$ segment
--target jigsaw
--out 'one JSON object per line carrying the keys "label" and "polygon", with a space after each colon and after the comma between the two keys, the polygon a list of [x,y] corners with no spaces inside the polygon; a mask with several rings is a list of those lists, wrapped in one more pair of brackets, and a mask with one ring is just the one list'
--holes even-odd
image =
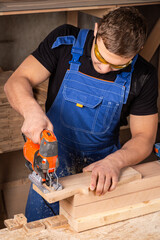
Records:
{"label": "jigsaw", "polygon": [[60,190],[62,189],[62,185],[58,182],[58,178],[56,173],[56,169],[57,169],[59,165],[58,154],[58,145],[57,140],[53,132],[52,132],[48,130],[43,130],[40,137],[40,144],[36,144],[30,139],[23,135],[25,142],[24,146],[23,147],[23,153],[26,160],[26,164],[25,164],[28,169],[32,171],[32,172],[33,173],[29,174],[29,178],[42,192],[47,193],[50,191],[43,185],[46,184],[50,189],[51,190]]}

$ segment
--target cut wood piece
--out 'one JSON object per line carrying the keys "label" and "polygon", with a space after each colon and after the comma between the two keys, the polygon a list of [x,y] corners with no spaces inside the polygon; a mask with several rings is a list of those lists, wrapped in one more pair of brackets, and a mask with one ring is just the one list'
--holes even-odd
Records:
{"label": "cut wood piece", "polygon": [[23,215],[25,214],[18,214],[14,215],[14,220],[15,220],[21,225],[23,225],[27,223],[27,218]]}
{"label": "cut wood piece", "polygon": [[76,219],[73,219],[61,206],[60,209],[60,213],[64,215],[68,220],[69,223],[72,228],[78,232],[79,232],[94,228],[125,220],[136,217],[155,212],[160,210],[160,198],[159,198],[139,203],[133,205],[127,206],[123,208],[105,212],[100,213],[91,215],[90,216]]}
{"label": "cut wood piece", "polygon": [[22,228],[23,225],[18,223],[15,219],[6,219],[8,220],[4,220],[4,224],[10,231]]}
{"label": "cut wood piece", "polygon": [[114,191],[108,192],[104,195],[100,196],[95,196],[95,192],[89,191],[88,195],[77,194],[67,199],[73,206],[77,206],[81,205],[95,202],[120,196],[140,191],[146,190],[151,188],[160,187],[160,163],[157,161],[153,161],[155,162],[151,162],[137,165],[133,167],[136,170],[141,174],[143,178],[142,179],[138,179],[134,181],[129,182],[123,185],[119,184]]}
{"label": "cut wood piece", "polygon": [[24,230],[28,233],[30,234],[35,233],[36,233],[45,229],[45,226],[42,222],[38,221],[33,221],[35,222],[30,222],[26,224],[23,225]]}
{"label": "cut wood piece", "polygon": [[160,198],[160,187],[155,188],[129,194],[116,197],[109,199],[104,200],[95,202],[74,207],[66,200],[64,200],[60,201],[60,205],[68,214],[74,218],[79,218],[88,216],[93,214],[100,213],[105,211],[109,211],[125,207],[126,206],[133,205],[144,201],[145,202],[158,198]]}
{"label": "cut wood piece", "polygon": [[132,167],[137,171],[141,173],[143,179],[144,178],[149,178],[155,176],[159,176],[160,174],[160,161],[154,161],[150,162],[141,164],[139,164]]}
{"label": "cut wood piece", "polygon": [[[59,182],[62,184],[63,188],[62,190],[58,191],[49,190],[51,191],[45,195],[37,186],[33,185],[33,189],[38,193],[46,200],[50,203],[52,203],[60,200],[65,199],[79,193],[82,194],[88,194],[89,192],[89,188],[91,176],[91,172],[87,172],[85,173],[75,174],[75,175],[64,177],[59,179]],[[129,167],[122,170],[119,181],[118,185],[122,185],[128,182],[141,178],[141,174],[133,168]]]}
{"label": "cut wood piece", "polygon": [[80,184],[82,185],[76,185],[70,186],[61,190],[57,191],[52,191],[48,193],[46,193],[46,194],[41,191],[37,186],[33,184],[33,189],[38,193],[47,201],[50,203],[51,203],[62,200],[63,199],[67,198],[76,194],[81,193],[87,194],[88,192],[88,187],[85,187],[87,186]]}
{"label": "cut wood piece", "polygon": [[47,228],[53,228],[64,225],[68,223],[68,220],[62,215],[58,215],[56,216],[50,217],[43,220],[43,222]]}

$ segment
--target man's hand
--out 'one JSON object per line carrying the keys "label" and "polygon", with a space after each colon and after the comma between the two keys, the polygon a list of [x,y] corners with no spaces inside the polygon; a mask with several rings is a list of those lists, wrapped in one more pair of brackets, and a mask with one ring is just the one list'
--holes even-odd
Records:
{"label": "man's hand", "polygon": [[91,164],[83,169],[84,172],[88,171],[92,171],[90,187],[90,190],[94,191],[94,190],[96,191],[96,195],[102,195],[106,193],[107,191],[111,191],[115,189],[117,185],[119,177],[120,171],[120,167],[118,167],[118,165],[113,159],[109,159],[109,156],[101,160]]}
{"label": "man's hand", "polygon": [[27,137],[31,139],[34,143],[39,143],[40,145],[40,136],[41,132],[45,129],[52,131],[53,131],[53,126],[52,124],[45,114],[42,110],[37,110],[33,113],[32,111],[28,113],[25,117],[25,119],[22,127],[21,130],[25,135]]}

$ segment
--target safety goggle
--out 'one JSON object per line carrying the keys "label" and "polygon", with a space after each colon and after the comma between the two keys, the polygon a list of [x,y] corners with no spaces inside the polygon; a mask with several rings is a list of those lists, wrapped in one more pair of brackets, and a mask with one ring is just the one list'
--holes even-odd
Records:
{"label": "safety goggle", "polygon": [[115,65],[108,62],[102,57],[98,49],[97,42],[96,44],[97,36],[96,34],[95,41],[94,52],[96,57],[98,61],[104,64],[106,64],[110,65],[111,68],[116,69],[122,69],[126,67],[130,64],[132,63],[132,58],[128,63],[121,65]]}

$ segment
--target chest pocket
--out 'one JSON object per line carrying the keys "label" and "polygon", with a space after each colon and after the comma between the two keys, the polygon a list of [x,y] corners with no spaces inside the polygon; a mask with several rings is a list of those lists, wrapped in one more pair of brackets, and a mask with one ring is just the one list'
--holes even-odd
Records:
{"label": "chest pocket", "polygon": [[114,102],[107,101],[102,97],[97,96],[89,94],[85,92],[80,91],[76,89],[70,88],[65,86],[63,90],[63,95],[61,107],[60,118],[62,123],[65,127],[73,129],[77,131],[80,131],[88,133],[99,134],[105,133],[108,130],[117,111],[119,104],[118,104]]}

